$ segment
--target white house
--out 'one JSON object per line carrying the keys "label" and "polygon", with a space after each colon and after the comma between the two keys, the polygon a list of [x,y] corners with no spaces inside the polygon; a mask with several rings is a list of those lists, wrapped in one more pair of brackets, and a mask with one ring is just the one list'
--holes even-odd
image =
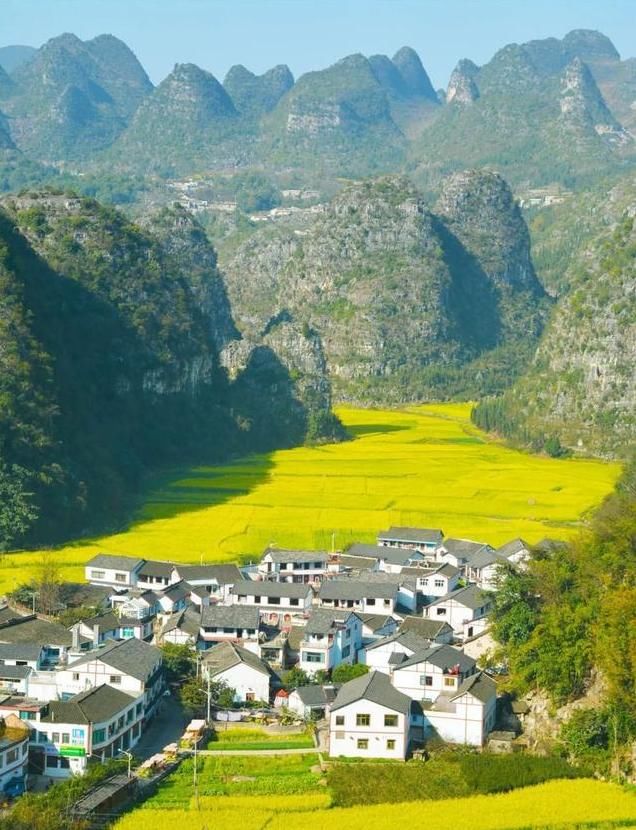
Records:
{"label": "white house", "polygon": [[468,580],[475,583],[484,590],[491,591],[496,590],[498,577],[501,571],[502,565],[509,564],[509,560],[499,554],[493,550],[486,550],[484,549],[471,558],[466,566],[466,575]]}
{"label": "white house", "polygon": [[80,693],[65,701],[53,701],[48,705],[46,713],[34,728],[38,747],[44,752],[44,774],[53,777],[67,777],[73,774],[84,774],[88,758],[91,754],[105,758],[116,757],[121,750],[128,750],[136,744],[141,736],[144,717],[144,694],[136,697],[104,683]]}
{"label": "white house", "polygon": [[439,529],[404,527],[397,527],[393,526],[377,535],[378,545],[400,548],[405,548],[421,552],[429,559],[433,559],[437,549],[443,541],[443,531]]}
{"label": "white house", "polygon": [[159,637],[160,641],[180,645],[188,645],[192,647],[196,647],[200,634],[202,625],[201,618],[201,611],[197,608],[189,606],[186,609],[170,616],[165,622],[160,632]]}
{"label": "white house", "polygon": [[522,567],[526,565],[531,555],[531,546],[521,538],[517,538],[497,548],[496,552],[513,564]]}
{"label": "white house", "polygon": [[[153,714],[164,689],[162,666],[162,653],[157,647],[136,639],[128,639],[119,641],[112,641],[59,669],[55,673],[55,681],[59,696],[64,699],[103,684],[111,686],[136,698],[143,696],[144,718],[150,718]],[[30,687],[31,693],[35,687],[32,680]]]}
{"label": "white house", "polygon": [[493,680],[483,673],[476,673],[465,679],[457,691],[449,695],[442,695],[429,707],[424,707],[425,737],[438,736],[448,742],[479,746],[484,744],[488,734],[494,728],[496,720],[496,685]]}
{"label": "white house", "polygon": [[209,644],[226,641],[233,642],[241,642],[258,639],[261,624],[259,608],[255,606],[245,607],[238,605],[232,606],[210,605],[202,608],[200,616],[200,637],[204,648]]}
{"label": "white house", "polygon": [[320,586],[319,597],[320,607],[331,608],[349,609],[364,613],[393,614],[398,601],[399,585],[394,582],[363,582],[357,579],[349,578],[327,580]]}
{"label": "white house", "polygon": [[426,557],[422,552],[409,548],[393,547],[386,545],[374,545],[355,543],[346,550],[346,557],[356,557],[362,560],[371,559],[377,563],[374,569],[387,573],[400,574],[404,568],[426,562]]}
{"label": "white house", "polygon": [[307,584],[292,584],[281,582],[260,582],[249,580],[242,580],[233,585],[231,595],[233,604],[238,606],[257,607],[263,619],[271,625],[284,626],[291,626],[295,619],[306,617],[312,606],[313,593],[311,587]]}
{"label": "white house", "polygon": [[392,635],[397,630],[399,623],[397,619],[390,615],[362,613],[357,613],[362,621],[362,638],[363,646]]}
{"label": "white house", "polygon": [[26,780],[27,770],[29,759],[29,739],[30,733],[25,724],[11,716],[3,721],[0,739],[0,791],[4,791],[7,784],[15,778]]}
{"label": "white house", "polygon": [[165,590],[171,583],[171,576],[175,566],[174,563],[154,560],[145,560],[142,566],[137,572],[137,580],[136,585],[141,589],[158,590]]}
{"label": "white house", "polygon": [[361,661],[365,663],[373,670],[377,670],[389,675],[404,661],[411,657],[416,653],[427,649],[430,645],[429,641],[414,633],[404,632],[399,632],[391,636],[368,645],[364,650]]}
{"label": "white house", "polygon": [[347,610],[315,609],[310,614],[300,646],[300,654],[299,667],[310,675],[320,670],[329,671],[343,663],[351,664],[356,662],[359,649],[362,645],[362,621],[355,613]]}
{"label": "white house", "polygon": [[228,602],[232,586],[243,578],[237,566],[233,564],[195,565],[187,565],[175,564],[172,570],[170,581],[174,583],[183,580],[193,587],[205,589],[212,599],[222,602]]}
{"label": "white house", "polygon": [[444,563],[432,568],[410,567],[402,569],[402,575],[414,581],[417,593],[425,602],[429,602],[434,598],[441,597],[451,592],[457,587],[460,576],[460,570],[456,567],[449,563]]}
{"label": "white house", "polygon": [[451,564],[460,570],[466,576],[466,568],[474,556],[484,551],[490,552],[494,549],[487,543],[463,539],[448,538],[444,540],[437,553],[437,558],[441,561]]}
{"label": "white house", "polygon": [[202,673],[203,677],[222,683],[235,690],[235,702],[256,701],[262,701],[269,702],[272,689],[272,682],[278,679],[267,663],[251,652],[233,643],[225,642],[216,645],[204,653],[202,665]]}
{"label": "white house", "polygon": [[329,555],[326,551],[291,550],[268,547],[265,552],[256,570],[262,578],[269,581],[318,584],[328,571]]}
{"label": "white house", "polygon": [[452,627],[456,637],[461,638],[470,638],[486,628],[488,623],[487,619],[492,603],[490,595],[475,585],[471,585],[458,589],[428,605],[424,610],[426,616],[432,619],[445,621]]}
{"label": "white house", "polygon": [[134,557],[105,554],[98,554],[85,564],[85,576],[88,582],[95,585],[124,589],[137,586],[138,574],[144,564],[145,560]]}
{"label": "white house", "polygon": [[340,756],[366,758],[404,759],[409,751],[412,702],[410,698],[395,689],[386,675],[380,672],[371,672],[342,685],[332,705],[329,714],[329,752],[332,757]]}
{"label": "white house", "polygon": [[321,686],[314,683],[314,685],[302,686],[292,691],[287,698],[286,704],[289,709],[304,719],[319,719],[325,717],[328,713],[331,705],[334,701],[339,687],[328,685]]}
{"label": "white house", "polygon": [[33,647],[40,647],[39,668],[44,669],[52,667],[66,660],[68,652],[73,643],[72,633],[60,624],[34,614],[8,620],[0,624],[0,644],[23,648],[28,644]]}
{"label": "white house", "polygon": [[448,623],[441,620],[429,619],[425,617],[418,617],[408,616],[400,624],[399,628],[400,632],[412,632],[417,634],[421,637],[431,641],[431,643],[450,644],[454,641],[454,632],[452,628]]}
{"label": "white house", "polygon": [[409,658],[394,666],[392,674],[392,682],[396,689],[409,696],[412,700],[434,702],[442,694],[455,694],[465,679],[477,671],[475,660],[467,656],[460,650],[452,646],[436,644],[415,652]]}

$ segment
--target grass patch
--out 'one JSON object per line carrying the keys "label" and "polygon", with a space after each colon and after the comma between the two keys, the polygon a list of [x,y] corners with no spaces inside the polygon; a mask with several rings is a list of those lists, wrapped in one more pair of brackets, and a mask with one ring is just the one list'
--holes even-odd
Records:
{"label": "grass patch", "polygon": [[259,729],[227,728],[213,733],[206,749],[210,751],[239,750],[251,751],[258,750],[305,749],[314,747],[314,743],[310,735],[301,733],[272,733]]}
{"label": "grass patch", "polygon": [[[593,460],[545,458],[526,454],[491,440],[469,423],[470,404],[435,404],[390,411],[343,408],[337,412],[356,440],[334,445],[298,448],[240,459],[224,465],[183,469],[161,477],[148,490],[144,505],[129,530],[114,535],[69,545],[54,552],[64,579],[83,580],[83,563],[100,551],[188,562],[216,562],[256,559],[273,539],[279,546],[330,549],[333,531],[338,548],[354,541],[373,541],[378,531],[392,524],[441,527],[447,535],[488,541],[495,546],[520,535],[532,544],[546,536],[566,538],[574,534],[581,517],[611,491],[620,472],[620,465]],[[0,591],[10,590],[33,575],[41,552],[6,554],[0,560]]]}

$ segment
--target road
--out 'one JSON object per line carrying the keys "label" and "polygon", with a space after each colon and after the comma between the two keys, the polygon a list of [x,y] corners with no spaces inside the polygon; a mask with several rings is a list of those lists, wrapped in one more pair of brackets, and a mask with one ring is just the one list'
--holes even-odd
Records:
{"label": "road", "polygon": [[184,711],[179,701],[172,695],[162,699],[159,710],[139,741],[131,751],[138,759],[142,761],[162,751],[165,746],[171,743],[178,743],[190,719]]}

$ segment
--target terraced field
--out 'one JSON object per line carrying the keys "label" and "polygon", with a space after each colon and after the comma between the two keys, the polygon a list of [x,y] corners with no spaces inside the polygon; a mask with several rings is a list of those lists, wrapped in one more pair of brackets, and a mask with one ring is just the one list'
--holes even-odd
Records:
{"label": "terraced field", "polygon": [[[441,404],[413,407],[399,411],[342,409],[337,412],[355,439],[341,444],[288,450],[243,458],[225,465],[176,470],[150,484],[145,504],[127,531],[101,538],[78,542],[55,551],[64,579],[83,579],[83,563],[98,551],[190,562],[248,561],[258,559],[267,544],[316,548],[341,547],[354,540],[372,541],[378,531],[392,524],[441,527],[446,534],[500,544],[519,535],[534,543],[546,536],[566,538],[575,532],[582,516],[611,490],[620,472],[620,465],[581,459],[553,459],[522,454],[488,438],[469,423],[470,404]],[[6,554],[0,562],[0,591],[28,580],[42,553]]]}

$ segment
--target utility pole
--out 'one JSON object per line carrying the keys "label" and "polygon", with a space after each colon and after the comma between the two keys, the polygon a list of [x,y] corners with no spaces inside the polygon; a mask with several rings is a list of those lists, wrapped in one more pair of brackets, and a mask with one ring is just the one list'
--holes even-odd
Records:
{"label": "utility pole", "polygon": [[211,718],[211,685],[210,672],[208,669],[207,680],[207,716],[206,723],[209,725]]}

